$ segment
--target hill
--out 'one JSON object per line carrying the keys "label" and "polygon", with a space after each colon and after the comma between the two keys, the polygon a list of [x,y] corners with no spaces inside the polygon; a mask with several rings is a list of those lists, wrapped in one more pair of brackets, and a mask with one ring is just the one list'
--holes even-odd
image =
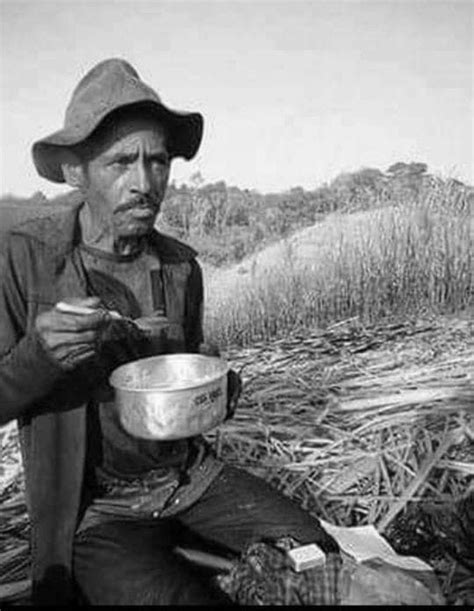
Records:
{"label": "hill", "polygon": [[474,217],[469,209],[456,207],[448,191],[437,189],[420,199],[348,213],[337,212],[327,215],[323,221],[295,232],[289,236],[247,257],[237,264],[218,268],[203,262],[206,285],[206,329],[213,340],[222,345],[250,345],[254,340],[271,338],[295,328],[319,326],[356,316],[367,322],[374,322],[391,315],[412,315],[427,312],[452,312],[464,309],[472,303],[474,283]]}

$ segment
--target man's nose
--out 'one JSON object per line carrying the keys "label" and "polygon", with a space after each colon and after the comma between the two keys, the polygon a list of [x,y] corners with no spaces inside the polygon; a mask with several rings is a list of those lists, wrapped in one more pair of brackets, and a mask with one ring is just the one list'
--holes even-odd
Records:
{"label": "man's nose", "polygon": [[151,182],[148,169],[145,163],[141,162],[137,162],[135,165],[135,170],[133,176],[131,187],[132,192],[137,192],[143,194],[149,194],[151,189]]}

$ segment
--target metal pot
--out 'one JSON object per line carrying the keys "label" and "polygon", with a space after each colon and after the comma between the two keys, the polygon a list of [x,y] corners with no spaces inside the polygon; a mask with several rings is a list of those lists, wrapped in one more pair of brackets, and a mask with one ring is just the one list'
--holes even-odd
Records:
{"label": "metal pot", "polygon": [[223,421],[226,413],[228,364],[220,358],[193,354],[169,354],[142,359],[120,366],[110,375],[110,382],[115,391],[115,405],[122,425],[131,435],[146,439],[169,440],[189,437],[208,431]]}

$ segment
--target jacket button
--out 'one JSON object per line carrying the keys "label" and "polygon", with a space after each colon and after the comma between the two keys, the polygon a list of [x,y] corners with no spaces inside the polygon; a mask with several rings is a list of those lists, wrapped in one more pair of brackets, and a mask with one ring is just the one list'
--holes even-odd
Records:
{"label": "jacket button", "polygon": [[158,518],[159,516],[159,511],[155,511],[152,513],[152,517],[154,518]]}

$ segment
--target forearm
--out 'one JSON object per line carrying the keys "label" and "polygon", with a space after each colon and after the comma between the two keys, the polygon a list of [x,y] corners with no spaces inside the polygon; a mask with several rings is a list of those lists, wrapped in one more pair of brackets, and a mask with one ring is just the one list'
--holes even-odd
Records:
{"label": "forearm", "polygon": [[27,334],[4,356],[0,360],[0,425],[27,414],[35,403],[50,392],[58,380],[64,375],[64,371],[49,355],[36,332],[32,331]]}

